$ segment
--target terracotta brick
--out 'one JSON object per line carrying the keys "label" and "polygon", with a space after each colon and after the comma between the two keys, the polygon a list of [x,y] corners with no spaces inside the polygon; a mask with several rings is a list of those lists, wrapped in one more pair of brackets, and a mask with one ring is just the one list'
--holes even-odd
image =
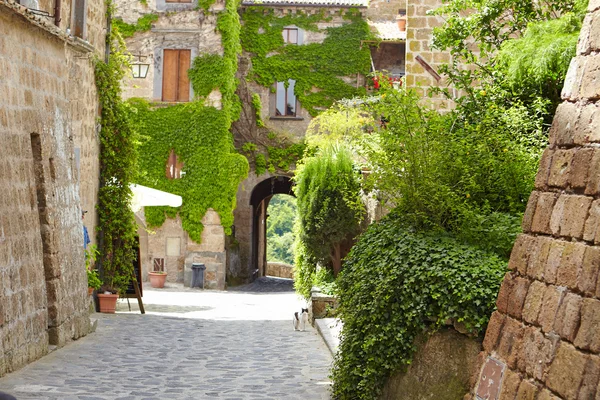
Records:
{"label": "terracotta brick", "polygon": [[582,381],[587,359],[586,355],[580,352],[568,343],[562,342],[559,347],[555,358],[550,368],[546,382],[547,387],[566,400],[576,400],[578,394],[578,390]]}
{"label": "terracotta brick", "polygon": [[516,274],[510,272],[506,273],[500,288],[496,304],[498,311],[502,313],[507,313],[509,300],[512,289],[515,283]]}
{"label": "terracotta brick", "polygon": [[589,168],[594,153],[594,149],[589,148],[577,149],[572,160],[568,174],[569,178],[569,186],[574,189],[585,188],[587,184]]}
{"label": "terracotta brick", "polygon": [[535,400],[538,390],[538,388],[532,383],[528,381],[524,380],[520,383],[519,389],[517,395],[517,400]]}
{"label": "terracotta brick", "polygon": [[555,240],[548,237],[538,237],[536,243],[536,247],[533,249],[532,254],[529,258],[527,273],[528,276],[534,279],[541,280],[544,274],[545,269],[552,242]]}
{"label": "terracotta brick", "polygon": [[563,150],[560,149],[555,151],[552,157],[550,172],[548,176],[547,184],[551,187],[564,188],[568,186],[570,166],[575,153],[575,149]]}
{"label": "terracotta brick", "polygon": [[583,379],[578,395],[577,400],[590,400],[595,398],[597,391],[598,384],[600,379],[600,357],[593,355],[589,355],[586,365]]}
{"label": "terracotta brick", "polygon": [[509,270],[517,270],[521,275],[525,275],[527,271],[527,266],[529,258],[532,252],[531,251],[532,247],[536,244],[536,238],[532,236],[524,234],[520,234],[517,238],[513,247],[508,265]]}
{"label": "terracotta brick", "polygon": [[498,341],[506,316],[497,311],[493,312],[487,327],[483,344],[483,349],[489,353],[495,350],[497,345]]}
{"label": "terracotta brick", "polygon": [[554,325],[554,330],[563,338],[571,342],[573,342],[579,326],[580,318],[580,311],[582,300],[580,296],[572,293],[567,293],[564,298],[559,307]]}
{"label": "terracotta brick", "polygon": [[512,369],[516,368],[519,355],[521,351],[523,340],[524,327],[520,322],[507,316],[503,329],[500,334],[500,340],[497,349],[497,353],[501,359],[505,361],[507,366]]}
{"label": "terracotta brick", "polygon": [[541,233],[551,234],[550,227],[550,222],[554,206],[557,200],[558,196],[556,193],[541,193],[538,198],[535,211],[532,222],[531,229],[532,232]]}
{"label": "terracotta brick", "polygon": [[600,193],[600,151],[595,149],[590,166],[588,177],[588,182],[586,186],[585,193],[587,195],[596,195]]}
{"label": "terracotta brick", "polygon": [[561,263],[558,268],[556,280],[556,284],[560,286],[566,286],[571,289],[577,289],[577,279],[584,257],[586,246],[580,243],[567,243],[562,254]]}
{"label": "terracotta brick", "polygon": [[559,197],[553,210],[550,222],[550,229],[552,234],[558,236],[564,236],[574,238],[582,238],[585,222],[588,216],[588,211],[593,200],[592,198],[584,196],[563,194]]}
{"label": "terracotta brick", "polygon": [[538,318],[538,322],[541,326],[544,332],[551,332],[553,328],[556,315],[564,293],[564,290],[555,286],[548,286],[545,291],[542,306]]}
{"label": "terracotta brick", "polygon": [[595,353],[600,353],[600,336],[599,332],[600,324],[600,300],[586,298],[582,300],[581,311],[581,323],[574,342],[575,346],[582,349],[591,351]]}
{"label": "terracotta brick", "polygon": [[523,344],[518,361],[518,367],[520,371],[540,381],[543,381],[544,376],[554,356],[557,340],[552,340],[544,336],[540,329],[535,327],[527,327],[524,331]]}
{"label": "terracotta brick", "polygon": [[537,324],[538,317],[541,308],[546,286],[545,284],[539,281],[534,281],[529,287],[529,289],[523,308],[522,316],[523,320],[531,324]]}
{"label": "terracotta brick", "polygon": [[577,289],[588,296],[593,296],[595,292],[596,284],[598,280],[598,273],[600,269],[600,248],[596,247],[587,246],[579,275],[577,279]]}
{"label": "terracotta brick", "polygon": [[518,373],[514,372],[509,369],[508,368],[505,372],[500,393],[499,400],[515,400],[521,382],[521,378]]}
{"label": "terracotta brick", "polygon": [[591,203],[588,217],[585,224],[584,231],[583,239],[586,241],[598,243],[600,239],[600,200],[596,200]]}
{"label": "terracotta brick", "polygon": [[594,100],[600,98],[600,85],[597,84],[597,78],[600,73],[600,55],[592,54],[585,57],[583,72],[581,78],[582,82],[579,87],[578,96],[582,99],[589,99]]}
{"label": "terracotta brick", "polygon": [[523,218],[522,223],[522,228],[523,232],[527,233],[531,231],[534,214],[536,209],[537,203],[540,194],[541,193],[537,191],[533,191],[530,196],[527,205]]}
{"label": "terracotta brick", "polygon": [[562,257],[563,252],[568,242],[557,240],[553,240],[550,244],[544,272],[544,281],[548,283],[555,283]]}
{"label": "terracotta brick", "polygon": [[521,319],[522,311],[526,296],[529,288],[530,282],[529,280],[524,278],[520,277],[516,278],[508,299],[507,312],[509,315],[517,319]]}
{"label": "terracotta brick", "polygon": [[557,107],[551,128],[550,127],[549,136],[550,147],[572,145],[573,143],[573,131],[580,112],[579,108],[576,104],[568,102],[563,102]]}
{"label": "terracotta brick", "polygon": [[[575,129],[575,135],[574,139],[576,144],[580,144],[585,145],[589,143],[595,143],[600,142],[600,105],[592,103],[589,103],[582,107]],[[594,148],[594,157],[600,150]],[[595,170],[591,170],[590,173],[594,171]]]}
{"label": "terracotta brick", "polygon": [[542,155],[539,166],[538,171],[536,175],[535,182],[535,188],[542,191],[546,191],[548,184],[548,177],[550,173],[551,169],[554,151],[550,148],[546,148]]}
{"label": "terracotta brick", "polygon": [[555,396],[547,389],[543,389],[540,393],[537,400],[561,400],[561,399]]}

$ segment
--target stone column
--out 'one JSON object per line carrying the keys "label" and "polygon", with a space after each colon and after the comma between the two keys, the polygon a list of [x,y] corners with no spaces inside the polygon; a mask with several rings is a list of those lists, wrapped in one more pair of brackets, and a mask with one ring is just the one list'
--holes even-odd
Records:
{"label": "stone column", "polygon": [[576,58],[572,60],[562,95],[564,101],[557,110],[550,135],[550,146],[544,153],[523,221],[523,232],[514,245],[506,275],[497,300],[497,311],[493,313],[485,337],[479,376],[475,377],[471,398],[494,399],[600,399],[599,381],[600,371],[600,282],[598,276],[600,261],[600,152],[600,53],[600,0],[591,0],[579,41]]}

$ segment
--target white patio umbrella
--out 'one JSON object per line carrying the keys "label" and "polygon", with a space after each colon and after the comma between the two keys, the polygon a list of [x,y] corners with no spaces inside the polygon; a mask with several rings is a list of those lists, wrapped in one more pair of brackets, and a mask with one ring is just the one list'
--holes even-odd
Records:
{"label": "white patio umbrella", "polygon": [[182,197],[177,195],[165,192],[140,185],[134,184],[129,184],[133,194],[131,202],[131,209],[136,212],[145,206],[164,206],[179,207],[182,203]]}

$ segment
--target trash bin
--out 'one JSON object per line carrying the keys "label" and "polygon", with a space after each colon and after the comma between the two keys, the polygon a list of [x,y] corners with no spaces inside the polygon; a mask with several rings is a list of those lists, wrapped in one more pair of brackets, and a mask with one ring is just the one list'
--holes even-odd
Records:
{"label": "trash bin", "polygon": [[204,288],[204,278],[206,267],[203,263],[192,263],[192,278],[191,287],[193,288],[195,287]]}

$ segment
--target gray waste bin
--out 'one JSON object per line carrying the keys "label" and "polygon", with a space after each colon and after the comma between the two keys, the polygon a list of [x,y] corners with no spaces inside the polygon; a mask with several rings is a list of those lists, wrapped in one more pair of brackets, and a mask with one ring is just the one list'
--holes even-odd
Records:
{"label": "gray waste bin", "polygon": [[193,288],[195,287],[204,288],[204,278],[206,267],[203,263],[192,263],[192,278],[191,285],[189,285]]}

